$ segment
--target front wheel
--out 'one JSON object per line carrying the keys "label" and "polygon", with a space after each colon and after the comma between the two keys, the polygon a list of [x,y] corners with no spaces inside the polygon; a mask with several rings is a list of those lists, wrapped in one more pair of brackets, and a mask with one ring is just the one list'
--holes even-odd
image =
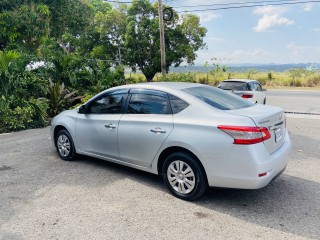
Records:
{"label": "front wheel", "polygon": [[265,97],[263,104],[265,105],[266,103],[266,99]]}
{"label": "front wheel", "polygon": [[165,183],[167,187],[173,195],[181,199],[186,200],[194,200],[202,196],[208,187],[206,175],[201,165],[198,160],[194,157],[188,154],[184,153],[174,153],[167,157],[164,163],[162,171],[163,178]]}
{"label": "front wheel", "polygon": [[57,150],[59,155],[63,160],[70,161],[74,160],[76,156],[76,153],[74,145],[72,138],[70,134],[67,130],[61,130],[57,133],[56,137],[55,142]]}

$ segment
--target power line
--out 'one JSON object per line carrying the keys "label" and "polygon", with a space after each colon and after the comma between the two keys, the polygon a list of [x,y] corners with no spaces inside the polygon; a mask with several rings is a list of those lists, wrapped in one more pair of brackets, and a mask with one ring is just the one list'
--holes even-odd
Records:
{"label": "power line", "polygon": [[[211,4],[197,5],[179,6],[174,6],[174,8],[186,8],[203,7],[220,6],[240,5],[253,4],[271,3],[275,3],[290,2],[295,2],[295,0],[278,0],[274,1],[268,0],[270,1],[260,1],[246,2],[242,2],[224,3]],[[306,3],[308,3],[307,1]]]}
{"label": "power line", "polygon": [[227,7],[213,8],[203,9],[189,10],[179,11],[176,13],[180,13],[197,12],[209,11],[224,10],[233,9],[250,8],[257,7],[272,6],[292,5],[298,4],[309,3],[320,3],[320,0],[316,0],[312,1],[298,2],[282,3],[278,3],[262,4],[251,5],[235,6]]}
{"label": "power line", "polygon": [[131,2],[115,1],[113,0],[104,0],[105,2],[114,3],[121,3],[130,4]]}

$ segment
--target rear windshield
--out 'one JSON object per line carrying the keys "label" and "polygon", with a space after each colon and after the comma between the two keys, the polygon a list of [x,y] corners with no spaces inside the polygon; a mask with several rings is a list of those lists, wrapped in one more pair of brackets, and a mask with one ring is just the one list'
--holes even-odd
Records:
{"label": "rear windshield", "polygon": [[202,101],[210,105],[215,108],[222,110],[230,110],[246,108],[253,106],[253,103],[243,99],[240,97],[232,93],[226,92],[217,88],[209,86],[198,86],[200,87],[195,87],[183,89],[183,91],[188,93],[196,97]]}
{"label": "rear windshield", "polygon": [[246,83],[242,82],[235,82],[230,81],[226,82],[221,82],[219,86],[219,88],[224,89],[228,89],[236,91],[248,91],[249,89],[248,90],[248,85]]}

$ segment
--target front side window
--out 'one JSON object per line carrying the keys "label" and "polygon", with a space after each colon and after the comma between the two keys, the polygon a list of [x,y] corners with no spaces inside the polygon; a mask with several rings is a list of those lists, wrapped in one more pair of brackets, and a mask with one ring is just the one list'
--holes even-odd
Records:
{"label": "front side window", "polygon": [[137,93],[133,93],[129,102],[128,107],[127,113],[132,114],[168,114],[170,113],[168,104],[168,100],[167,97],[163,96],[149,94]]}
{"label": "front side window", "polygon": [[253,106],[253,104],[248,101],[243,99],[235,94],[231,94],[222,90],[209,86],[203,86],[199,87],[193,87],[184,89],[182,90],[194,96],[213,107],[222,110],[231,110],[245,108]]}
{"label": "front side window", "polygon": [[88,111],[88,113],[97,114],[120,114],[121,112],[122,105],[124,102],[126,94],[111,94],[109,95],[105,95],[98,98],[94,100],[90,104]]}
{"label": "front side window", "polygon": [[256,91],[262,91],[262,88],[260,84],[259,83],[255,83],[255,87]]}

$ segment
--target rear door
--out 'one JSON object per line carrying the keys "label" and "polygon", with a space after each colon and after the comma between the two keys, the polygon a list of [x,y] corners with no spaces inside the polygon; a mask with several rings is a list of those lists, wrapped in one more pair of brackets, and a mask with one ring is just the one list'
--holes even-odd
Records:
{"label": "rear door", "polygon": [[136,89],[130,91],[129,100],[126,107],[125,112],[121,118],[118,131],[118,142],[121,160],[130,163],[141,166],[147,167],[151,165],[152,161],[160,148],[173,129],[173,119],[167,93],[151,90],[134,90]]}
{"label": "rear door", "polygon": [[261,85],[257,82],[255,82],[254,85],[255,93],[257,97],[257,102],[261,104],[265,103],[264,102],[265,97],[265,93],[262,90],[262,89]]}

